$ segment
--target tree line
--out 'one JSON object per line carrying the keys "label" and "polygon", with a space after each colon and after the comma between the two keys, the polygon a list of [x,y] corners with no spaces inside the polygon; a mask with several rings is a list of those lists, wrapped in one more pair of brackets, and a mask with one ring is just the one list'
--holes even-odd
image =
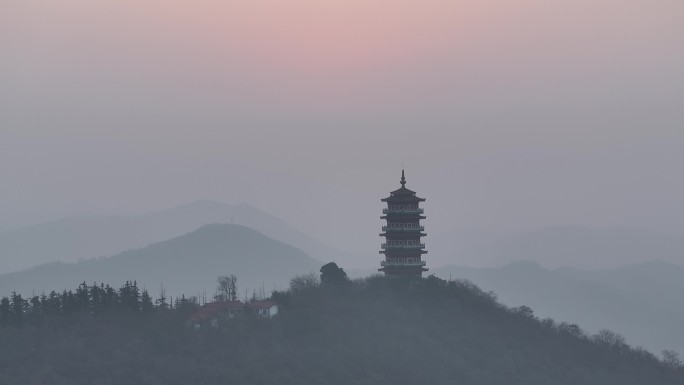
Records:
{"label": "tree line", "polygon": [[75,290],[52,291],[48,294],[34,295],[26,299],[14,292],[8,297],[1,297],[0,302],[0,325],[16,325],[22,322],[38,319],[42,317],[63,315],[64,316],[82,313],[94,315],[119,313],[128,314],[140,313],[144,314],[159,310],[186,309],[198,305],[195,297],[187,298],[183,295],[176,298],[167,298],[165,291],[162,286],[160,295],[154,300],[147,289],[141,289],[135,281],[127,281],[117,289],[107,284],[102,283],[89,285],[85,282],[81,283]]}
{"label": "tree line", "polygon": [[[199,304],[191,297],[167,298],[163,290],[155,300],[133,280],[117,288],[104,284],[81,284],[74,290],[23,298],[15,293],[0,302],[0,383],[9,385],[34,383],[62,385],[124,384],[169,385],[194,383],[208,385],[228,383],[239,384],[392,384],[545,385],[684,385],[684,371],[675,352],[667,352],[662,359],[643,349],[630,347],[619,334],[606,330],[590,336],[577,325],[537,318],[530,307],[509,308],[499,303],[493,293],[484,291],[468,281],[427,278],[390,279],[379,276],[350,280],[342,268],[331,262],[321,268],[320,274],[305,274],[292,278],[289,289],[272,293],[271,298],[281,306],[277,316],[271,320],[254,317],[238,317],[223,320],[218,328],[187,328],[185,319]],[[237,296],[237,277],[219,277],[216,300],[231,300]]]}

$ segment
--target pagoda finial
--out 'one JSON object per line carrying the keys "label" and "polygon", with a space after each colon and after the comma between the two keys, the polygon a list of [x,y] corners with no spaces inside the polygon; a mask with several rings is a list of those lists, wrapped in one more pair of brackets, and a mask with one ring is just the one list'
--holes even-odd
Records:
{"label": "pagoda finial", "polygon": [[402,169],[402,173],[401,182],[400,182],[403,188],[404,187],[405,187],[406,182],[405,177],[404,169]]}

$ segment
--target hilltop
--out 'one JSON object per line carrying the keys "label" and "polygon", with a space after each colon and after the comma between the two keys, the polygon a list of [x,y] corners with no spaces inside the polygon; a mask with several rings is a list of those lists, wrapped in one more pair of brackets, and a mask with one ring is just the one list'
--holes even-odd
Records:
{"label": "hilltop", "polygon": [[534,262],[520,261],[497,268],[472,268],[457,266],[446,266],[432,271],[439,277],[446,279],[453,277],[468,279],[481,287],[496,293],[501,302],[510,306],[531,306],[541,317],[550,317],[576,323],[592,332],[608,327],[624,335],[628,341],[656,352],[666,349],[673,349],[684,354],[684,335],[682,331],[684,323],[684,301],[681,296],[684,286],[684,267],[665,262],[647,262],[607,270],[547,269]]}
{"label": "hilltop", "polygon": [[130,285],[111,295],[110,305],[102,307],[102,299],[88,301],[87,291],[77,292],[68,311],[51,310],[47,316],[39,298],[26,314],[13,315],[11,306],[0,305],[0,382],[9,385],[31,383],[83,385],[90,384],[168,385],[203,384],[369,384],[558,385],[684,385],[684,373],[676,359],[660,361],[646,350],[630,348],[619,335],[606,331],[589,337],[576,325],[538,319],[530,308],[508,308],[497,303],[493,296],[464,281],[445,281],[433,277],[409,280],[374,277],[351,282],[344,279],[323,279],[320,284],[314,276],[296,277],[290,290],[273,294],[281,309],[276,317],[268,319],[247,315],[224,320],[215,328],[196,329],[187,327],[184,321],[193,310],[193,303],[182,303],[173,310],[152,307],[149,298],[140,303]]}

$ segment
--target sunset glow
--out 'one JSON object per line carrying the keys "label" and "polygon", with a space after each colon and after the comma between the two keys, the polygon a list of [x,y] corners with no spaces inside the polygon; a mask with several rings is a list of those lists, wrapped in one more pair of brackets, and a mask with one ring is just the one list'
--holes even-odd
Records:
{"label": "sunset glow", "polygon": [[0,0],[0,385],[50,384],[209,385],[415,384],[512,385],[684,385],[684,251],[684,0]]}

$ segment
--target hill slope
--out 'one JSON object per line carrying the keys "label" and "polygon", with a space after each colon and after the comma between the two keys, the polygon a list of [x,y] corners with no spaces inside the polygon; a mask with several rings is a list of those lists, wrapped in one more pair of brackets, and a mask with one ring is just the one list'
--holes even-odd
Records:
{"label": "hill slope", "polygon": [[124,307],[115,303],[95,314],[87,310],[45,316],[40,311],[28,313],[21,319],[0,317],[0,356],[4,365],[0,371],[0,382],[7,385],[37,383],[80,385],[101,384],[157,385],[204,384],[297,384],[350,384],[574,385],[684,385],[684,370],[663,364],[646,351],[633,349],[609,334],[589,338],[572,325],[538,320],[526,309],[506,309],[477,288],[462,282],[447,282],[434,278],[406,280],[375,277],[351,283],[338,281],[274,295],[281,307],[277,316],[269,320],[251,314],[219,320],[218,329],[208,327],[197,330],[185,326],[183,321],[192,309],[184,306],[171,310],[130,308],[130,293]]}
{"label": "hill slope", "polygon": [[[548,270],[532,262],[517,262],[499,268],[483,269],[449,266],[433,270],[437,276],[447,279],[451,277],[468,279],[484,289],[494,291],[502,302],[510,306],[530,306],[538,315],[576,323],[592,332],[608,327],[624,335],[630,343],[643,346],[656,352],[666,349],[674,349],[684,354],[684,308],[680,307],[684,302],[678,295],[684,287],[684,269],[676,265],[656,262],[629,266],[623,268],[603,271],[584,271],[569,269]],[[652,274],[654,270],[659,271],[669,269],[669,274]]]}
{"label": "hill slope", "polygon": [[246,204],[233,206],[213,201],[199,201],[169,209],[136,216],[119,216],[75,217],[0,233],[0,274],[29,268],[42,263],[59,261],[64,262],[73,262],[83,259],[116,254],[166,240],[195,230],[204,225],[215,223],[234,223],[244,225],[257,230],[272,238],[299,248],[312,255],[322,258],[344,260],[349,255],[318,242],[278,219],[260,210]]}
{"label": "hill slope", "polygon": [[6,295],[11,291],[27,294],[71,288],[80,282],[122,282],[128,280],[137,280],[140,285],[149,288],[152,293],[156,293],[162,283],[171,294],[196,294],[205,289],[212,296],[217,275],[237,274],[239,287],[243,290],[259,289],[264,283],[267,292],[278,286],[286,286],[292,275],[319,269],[320,264],[299,249],[269,238],[256,231],[241,225],[206,225],[194,232],[149,246],[110,257],[86,260],[75,263],[49,263],[19,272],[0,275],[0,293]]}

